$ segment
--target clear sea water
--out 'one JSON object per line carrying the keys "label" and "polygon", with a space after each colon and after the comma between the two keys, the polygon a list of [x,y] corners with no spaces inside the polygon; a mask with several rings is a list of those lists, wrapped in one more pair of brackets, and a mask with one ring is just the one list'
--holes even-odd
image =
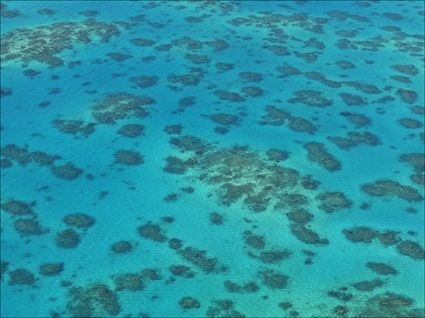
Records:
{"label": "clear sea water", "polygon": [[[424,3],[420,1],[2,1],[1,34],[1,257],[1,317],[424,317]],[[305,202],[274,205],[285,194],[301,195]],[[295,183],[272,169],[296,169]],[[317,181],[314,188],[300,186],[306,175]],[[326,151],[306,151],[309,143],[321,144]],[[251,184],[256,190],[241,189],[226,192],[229,187]],[[381,236],[388,230],[395,235],[387,245]],[[293,220],[307,211],[311,218],[306,222]],[[355,239],[346,233],[366,227]],[[44,153],[44,162],[35,160],[37,151]],[[330,194],[325,207],[319,195]],[[339,168],[329,168],[330,162],[339,162]],[[305,229],[298,237],[292,229]],[[103,37],[97,31],[114,31]],[[266,181],[276,176],[282,183]],[[254,197],[264,187],[263,197]],[[241,154],[252,154],[245,162]],[[181,160],[170,164],[170,157]],[[270,149],[278,150],[276,159]],[[368,138],[358,137],[367,131]]]}

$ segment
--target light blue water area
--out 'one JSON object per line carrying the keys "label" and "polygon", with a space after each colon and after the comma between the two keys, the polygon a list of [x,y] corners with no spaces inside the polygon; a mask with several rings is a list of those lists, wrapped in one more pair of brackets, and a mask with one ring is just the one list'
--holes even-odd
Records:
{"label": "light blue water area", "polygon": [[2,1],[1,20],[1,317],[424,317],[424,14],[424,4],[418,1]]}

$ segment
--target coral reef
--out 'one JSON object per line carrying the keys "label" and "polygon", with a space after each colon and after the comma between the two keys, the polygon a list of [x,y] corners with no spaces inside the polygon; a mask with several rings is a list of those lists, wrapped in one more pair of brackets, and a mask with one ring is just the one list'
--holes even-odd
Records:
{"label": "coral reef", "polygon": [[395,196],[401,199],[411,202],[422,201],[423,197],[417,190],[407,185],[403,185],[396,181],[392,180],[378,180],[371,183],[366,183],[361,186],[361,189],[368,194],[372,196],[382,197],[383,196]]}

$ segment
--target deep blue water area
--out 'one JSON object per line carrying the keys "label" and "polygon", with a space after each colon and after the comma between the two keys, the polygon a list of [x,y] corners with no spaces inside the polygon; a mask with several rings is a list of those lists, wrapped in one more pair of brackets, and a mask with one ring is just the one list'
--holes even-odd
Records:
{"label": "deep blue water area", "polygon": [[1,1],[1,317],[424,317],[424,111],[424,3],[420,1]]}

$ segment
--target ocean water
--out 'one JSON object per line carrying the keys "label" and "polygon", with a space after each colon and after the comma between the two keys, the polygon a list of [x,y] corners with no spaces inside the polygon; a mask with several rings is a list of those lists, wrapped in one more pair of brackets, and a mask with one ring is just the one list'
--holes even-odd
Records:
{"label": "ocean water", "polygon": [[1,317],[424,317],[424,3],[420,1],[1,1]]}

